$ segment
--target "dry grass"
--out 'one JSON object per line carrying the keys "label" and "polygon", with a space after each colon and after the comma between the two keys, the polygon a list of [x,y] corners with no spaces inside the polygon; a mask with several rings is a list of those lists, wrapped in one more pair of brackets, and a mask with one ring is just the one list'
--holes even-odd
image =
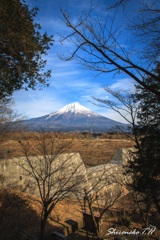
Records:
{"label": "dry grass", "polygon": [[[123,135],[117,134],[103,135],[98,138],[90,135],[84,137],[82,134],[69,134],[59,133],[55,135],[54,133],[48,133],[48,138],[55,136],[56,140],[55,143],[55,147],[57,150],[60,146],[65,145],[67,145],[67,152],[79,152],[83,160],[86,165],[94,166],[96,165],[108,163],[112,158],[116,152],[119,148],[127,148],[132,147],[134,146],[134,142],[128,138]],[[21,140],[22,136],[21,134],[16,134],[9,140],[4,143],[3,148],[3,152],[5,153],[5,157],[12,157],[23,156],[19,143],[19,140]],[[31,133],[27,133],[27,139],[34,147],[34,140]]]}

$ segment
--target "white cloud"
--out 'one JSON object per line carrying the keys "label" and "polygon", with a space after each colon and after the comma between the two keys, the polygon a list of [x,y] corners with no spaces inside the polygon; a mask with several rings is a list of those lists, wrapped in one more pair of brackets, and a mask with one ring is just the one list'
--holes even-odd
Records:
{"label": "white cloud", "polygon": [[71,70],[69,71],[54,72],[56,73],[53,72],[53,76],[56,78],[57,77],[68,77],[74,75],[78,75],[79,73],[79,71],[77,70]]}
{"label": "white cloud", "polygon": [[14,93],[15,105],[15,110],[18,110],[18,112],[27,118],[39,117],[50,113],[55,111],[66,104],[66,102],[55,93],[53,94],[47,90],[39,91],[31,91],[33,90],[26,91],[22,90]]}
{"label": "white cloud", "polygon": [[[114,111],[109,109],[104,109],[104,111],[100,111],[96,112],[99,113],[101,115],[111,119],[115,121],[121,122],[124,123],[128,123],[124,118]],[[129,118],[130,120],[130,116],[126,116]]]}
{"label": "white cloud", "polygon": [[123,78],[125,79],[120,79],[116,80],[116,82],[109,86],[112,90],[121,90],[130,92],[134,92],[135,90],[135,88],[133,80],[132,80],[129,78]]}

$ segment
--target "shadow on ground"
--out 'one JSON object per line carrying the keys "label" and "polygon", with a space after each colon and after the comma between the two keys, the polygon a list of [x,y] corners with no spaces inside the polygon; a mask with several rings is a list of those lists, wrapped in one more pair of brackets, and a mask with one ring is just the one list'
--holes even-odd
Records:
{"label": "shadow on ground", "polygon": [[[40,218],[37,213],[32,207],[30,202],[27,197],[23,197],[25,196],[20,193],[9,190],[1,190],[0,193],[0,239],[3,240],[18,240],[17,233],[17,229],[23,229],[31,234],[36,237],[38,237],[39,233],[40,223]],[[47,227],[50,231],[54,228],[48,224]]]}

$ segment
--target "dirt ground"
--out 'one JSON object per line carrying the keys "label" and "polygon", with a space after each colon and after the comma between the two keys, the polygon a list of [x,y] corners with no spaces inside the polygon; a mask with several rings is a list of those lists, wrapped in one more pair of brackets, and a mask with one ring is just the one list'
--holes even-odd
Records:
{"label": "dirt ground", "polygon": [[[9,191],[4,191],[0,190],[0,217],[0,232],[2,240],[17,240],[14,236],[17,230],[18,229],[22,229],[36,237],[38,237],[40,228],[40,221],[41,205],[37,201],[38,199],[33,196],[11,190]],[[71,200],[63,200],[56,205],[49,218],[47,224],[45,231],[45,236],[54,231],[60,232],[68,236],[67,226],[65,222],[66,220],[70,219],[78,223],[79,230],[76,234],[69,236],[72,237],[67,239],[78,240],[82,240],[86,239],[86,233],[83,228],[84,225],[83,220],[82,210],[78,201]],[[114,228],[118,231],[125,231],[129,232],[135,229],[138,231],[142,232],[143,228],[142,222],[139,216],[138,218],[133,210],[134,206],[131,203],[130,197],[124,196],[112,206],[110,210],[107,212],[103,221],[102,230],[104,236],[110,228]],[[119,223],[118,216],[114,213],[124,212],[122,211],[133,213],[132,219],[133,219],[129,228],[124,226]],[[123,236],[113,235],[109,235],[104,239],[114,240],[116,236],[122,239],[135,240],[135,236]],[[149,237],[145,236],[142,238],[148,240],[159,239],[160,235],[160,231],[156,231],[153,236]]]}

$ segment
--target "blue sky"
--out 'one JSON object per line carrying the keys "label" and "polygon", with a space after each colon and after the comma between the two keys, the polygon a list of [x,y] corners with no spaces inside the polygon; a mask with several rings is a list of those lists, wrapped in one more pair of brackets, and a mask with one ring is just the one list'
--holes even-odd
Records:
{"label": "blue sky", "polygon": [[[68,61],[63,61],[57,56],[60,54],[67,54],[67,52],[73,49],[72,44],[67,42],[62,45],[59,43],[60,35],[67,35],[69,31],[64,22],[58,6],[69,9],[70,13],[74,15],[75,21],[78,15],[81,11],[89,9],[91,0],[26,0],[26,2],[31,8],[37,6],[39,10],[35,21],[42,26],[42,31],[46,32],[54,35],[54,46],[48,51],[48,55],[44,57],[47,61],[46,69],[52,69],[52,76],[50,80],[50,86],[41,90],[28,90],[30,91],[21,90],[14,93],[13,97],[15,104],[15,110],[27,118],[37,117],[45,115],[55,111],[69,103],[73,102],[77,102],[102,115],[112,119],[124,122],[122,118],[110,110],[99,107],[91,103],[92,101],[92,97],[103,98],[110,98],[103,89],[104,86],[109,86],[113,89],[120,91],[121,90],[134,90],[134,83],[126,74],[121,74],[113,76],[113,74],[103,74],[96,77],[96,73],[88,70],[76,62],[76,60]],[[116,1],[95,0],[94,3],[96,7],[96,12],[97,16],[104,17],[108,14],[112,14],[112,12],[106,12],[105,7],[106,2],[112,3]],[[117,14],[117,24],[123,22],[123,9]],[[134,1],[131,1],[130,9],[134,10]],[[125,37],[122,37],[122,41],[125,41]],[[125,22],[123,26],[125,29]]]}

